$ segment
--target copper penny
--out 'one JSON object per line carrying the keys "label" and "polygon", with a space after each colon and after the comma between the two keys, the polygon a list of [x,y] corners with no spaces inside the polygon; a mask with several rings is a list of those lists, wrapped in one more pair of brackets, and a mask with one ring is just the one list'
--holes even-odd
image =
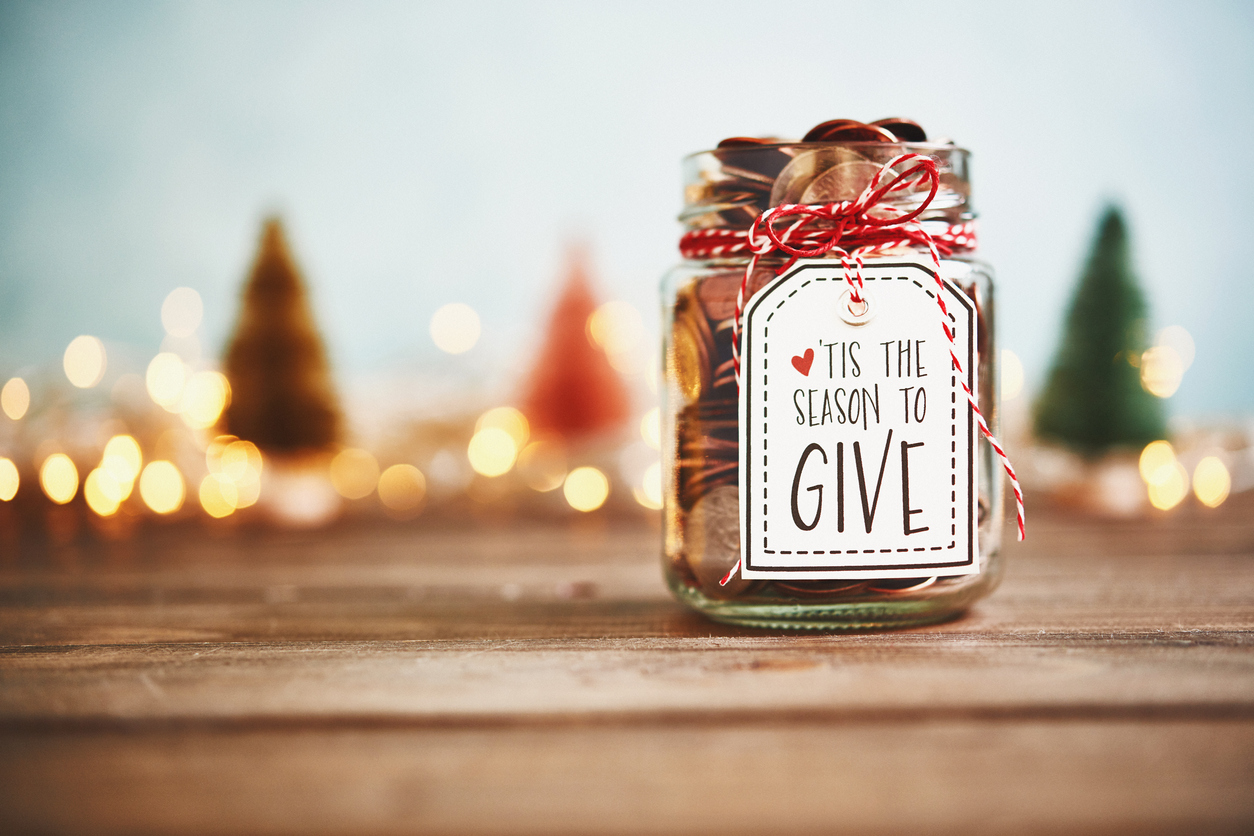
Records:
{"label": "copper penny", "polygon": [[809,130],[801,141],[806,142],[821,141],[824,136],[831,131],[845,127],[858,126],[863,126],[863,123],[850,119],[836,119],[823,122]]}
{"label": "copper penny", "polygon": [[906,142],[927,142],[926,132],[918,123],[904,118],[896,117],[883,119],[870,123],[871,126],[883,128],[893,134],[898,140]]}
{"label": "copper penny", "polygon": [[831,128],[812,141],[821,142],[898,142],[897,136],[882,127],[867,125],[851,125],[850,126]]}
{"label": "copper penny", "polygon": [[774,181],[769,200],[771,206],[799,203],[808,187],[818,178],[830,169],[840,164],[850,162],[863,162],[867,159],[851,148],[837,146],[833,147],[822,147],[799,154],[781,171]]}
{"label": "copper penny", "polygon": [[823,597],[837,595],[852,595],[861,591],[867,585],[863,582],[845,580],[841,581],[800,581],[789,583],[773,581],[775,587],[801,597]]}
{"label": "copper penny", "polygon": [[746,147],[773,143],[777,141],[769,138],[745,137],[740,136],[723,139],[718,143],[717,148],[721,149],[725,148]]}
{"label": "copper penny", "polygon": [[936,577],[926,578],[886,579],[874,581],[869,588],[873,591],[891,594],[904,594],[923,590],[933,585],[938,580]]}
{"label": "copper penny", "polygon": [[806,204],[852,201],[859,197],[880,170],[882,166],[869,161],[850,161],[833,166],[817,177],[806,187],[798,202]]}

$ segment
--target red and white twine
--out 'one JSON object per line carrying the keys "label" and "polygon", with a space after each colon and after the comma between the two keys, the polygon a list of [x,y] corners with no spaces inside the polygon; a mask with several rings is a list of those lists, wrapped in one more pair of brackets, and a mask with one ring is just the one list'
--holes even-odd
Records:
{"label": "red and white twine", "polygon": [[[680,249],[685,258],[718,258],[748,253],[750,257],[739,290],[733,322],[733,362],[738,389],[740,382],[740,333],[746,294],[759,259],[778,251],[789,257],[775,274],[784,274],[799,258],[817,258],[833,253],[840,256],[852,303],[861,303],[863,257],[869,254],[900,247],[927,247],[934,268],[933,277],[939,289],[945,288],[940,275],[940,257],[975,249],[976,237],[973,223],[958,225],[917,221],[939,191],[939,173],[935,161],[928,156],[910,153],[898,156],[882,166],[856,200],[824,204],[788,204],[772,207],[758,217],[748,230],[724,229],[693,230],[681,238]],[[950,347],[951,360],[982,433],[999,458],[1011,484],[1016,504],[1018,539],[1025,539],[1025,519],[1022,490],[1012,465],[981,414],[976,397],[963,378],[965,372],[957,355],[942,293],[936,293],[942,326]],[[928,195],[915,209],[907,210],[882,202],[891,194],[918,190],[927,185]],[[741,567],[739,561],[720,582],[725,585]],[[904,167],[900,174],[891,170],[899,165]]]}

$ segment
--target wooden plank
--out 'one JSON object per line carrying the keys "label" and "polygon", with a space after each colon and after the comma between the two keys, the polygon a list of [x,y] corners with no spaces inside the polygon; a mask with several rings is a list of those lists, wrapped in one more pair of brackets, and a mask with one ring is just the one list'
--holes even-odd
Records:
{"label": "wooden plank", "polygon": [[[750,635],[757,633],[718,626],[676,605],[663,587],[655,554],[642,546],[615,562],[584,562],[569,553],[558,563],[452,565],[442,561],[340,566],[261,563],[255,566],[194,565],[146,570],[109,568],[69,572],[13,573],[0,578],[0,646],[207,641],[459,639],[493,637],[504,639],[607,636]],[[1029,633],[1178,630],[1248,631],[1254,627],[1254,556],[1221,554],[1091,556],[1032,553],[1020,548],[1010,556],[1004,584],[966,618],[924,633],[959,631]]]}
{"label": "wooden plank", "polygon": [[0,804],[9,830],[72,833],[677,833],[893,833],[972,834],[1247,833],[1254,818],[1254,724],[1225,722],[1012,722],[933,721],[841,724],[751,724],[462,729],[135,730],[124,732],[8,734],[0,744]]}
{"label": "wooden plank", "polygon": [[[431,561],[337,566],[315,549],[308,565],[294,565],[290,554],[242,565],[201,561],[143,569],[115,567],[9,575],[0,587],[8,602],[0,613],[0,720],[7,723],[311,719],[429,723],[481,718],[686,714],[784,711],[846,717],[870,712],[1009,713],[1032,717],[1101,710],[1126,716],[1237,717],[1254,712],[1254,560],[1242,554],[1075,556],[1016,548],[1002,588],[963,619],[921,630],[853,635],[784,635],[717,625],[680,607],[662,587],[648,531],[624,531],[591,547],[578,535],[555,536],[548,563],[515,563],[515,546],[496,536],[434,534]],[[465,566],[448,562],[465,551],[481,557]]]}
{"label": "wooden plank", "polygon": [[1241,832],[1254,830],[1254,524],[1184,515],[1170,524],[1085,524],[1038,518],[1027,546],[1011,545],[1005,585],[964,618],[921,630],[849,635],[788,635],[716,625],[676,605],[660,583],[656,532],[643,528],[524,529],[520,531],[360,530],[199,540],[159,532],[132,542],[0,558],[0,818],[8,829],[69,832],[764,832]]}
{"label": "wooden plank", "polygon": [[281,719],[441,723],[546,717],[595,718],[618,714],[684,716],[695,720],[709,714],[784,716],[938,715],[1093,716],[1254,717],[1254,660],[1249,641],[1215,633],[1174,632],[1144,635],[990,637],[967,633],[897,636],[764,637],[478,641],[124,645],[25,651],[6,655],[0,685],[0,720],[9,724],[37,721],[253,721]]}

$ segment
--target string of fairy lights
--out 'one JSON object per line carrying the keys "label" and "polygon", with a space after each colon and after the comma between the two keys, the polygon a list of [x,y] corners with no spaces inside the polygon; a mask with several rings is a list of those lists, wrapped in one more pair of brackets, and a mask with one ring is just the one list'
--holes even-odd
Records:
{"label": "string of fairy lights", "polygon": [[[112,385],[113,398],[122,390],[142,388],[150,409],[163,411],[180,422],[145,449],[137,434],[115,432],[90,456],[58,448],[54,440],[34,445],[38,489],[55,504],[66,505],[81,495],[91,513],[109,519],[123,509],[170,516],[196,505],[207,518],[222,519],[258,504],[278,483],[273,466],[253,442],[214,432],[232,396],[229,380],[201,356],[198,332],[203,316],[203,300],[193,288],[180,287],[166,296],[160,312],[165,334],[160,350],[149,360],[142,376],[132,372],[120,375]],[[531,437],[527,417],[513,405],[489,408],[477,417],[468,443],[460,450],[440,452],[461,458],[474,474],[492,481],[512,473],[525,489],[541,493],[559,491],[570,509],[588,513],[605,506],[615,483],[606,469],[586,464],[571,467],[561,440]],[[409,460],[383,464],[375,451],[351,445],[337,450],[314,476],[343,500],[354,502],[374,498],[390,515],[403,518],[421,512],[428,498],[429,475]],[[639,312],[625,302],[609,302],[589,316],[588,336],[619,371],[640,373],[648,366],[638,359],[646,335]],[[661,508],[660,413],[655,406],[638,418],[638,439],[624,458],[623,475],[636,505],[653,511]],[[483,330],[477,313],[468,305],[453,302],[438,309],[429,321],[434,345],[448,354],[463,354],[476,346]],[[82,334],[71,341],[63,353],[61,370],[71,386],[81,390],[96,389],[106,378],[110,354],[101,338]],[[10,378],[0,389],[0,409],[10,422],[23,422],[32,408],[32,386],[21,376]],[[12,501],[24,487],[18,462],[0,454],[0,501]],[[204,463],[161,453],[172,433],[191,441]]]}
{"label": "string of fairy lights", "polygon": [[[38,489],[55,504],[68,504],[81,494],[89,510],[104,519],[126,508],[170,516],[193,504],[209,519],[223,519],[261,502],[273,475],[271,465],[254,443],[213,431],[232,396],[228,379],[201,356],[198,334],[204,307],[197,291],[183,287],[168,293],[160,311],[166,337],[142,374],[123,373],[113,385],[113,391],[142,388],[150,405],[182,424],[172,429],[191,441],[203,462],[162,454],[172,446],[161,439],[145,448],[134,433],[113,432],[93,456],[74,455],[43,442],[34,446]],[[439,454],[462,460],[476,475],[492,481],[513,473],[516,484],[538,493],[561,492],[567,506],[588,513],[605,506],[616,482],[604,468],[585,464],[572,467],[559,440],[532,437],[526,416],[516,407],[504,405],[482,411],[464,448]],[[409,461],[381,462],[378,452],[351,445],[331,455],[318,476],[336,496],[354,503],[373,498],[391,515],[404,518],[419,513],[427,502],[430,474]],[[1142,449],[1137,467],[1149,505],[1164,511],[1178,507],[1191,493],[1206,507],[1219,507],[1232,492],[1233,480],[1222,450],[1190,457],[1191,469],[1168,440],[1157,440]],[[648,336],[639,312],[628,303],[613,300],[598,307],[587,320],[587,335],[619,372],[637,374],[657,365],[654,357],[639,358]],[[659,408],[652,407],[638,417],[634,441],[625,448],[619,477],[641,508],[655,510],[662,507],[661,424]],[[1196,353],[1191,335],[1178,325],[1160,330],[1152,348],[1126,361],[1139,369],[1144,389],[1164,399],[1176,392]],[[451,303],[436,310],[429,323],[433,343],[447,354],[462,354],[475,348],[483,329],[477,311],[464,303]],[[61,360],[65,380],[76,389],[94,389],[104,381],[110,357],[102,339],[82,334],[68,343]],[[23,422],[33,406],[32,386],[17,375],[0,386],[0,409],[10,422]],[[1024,397],[1024,367],[1013,351],[1001,351],[1001,389],[1004,403]],[[23,489],[20,462],[0,454],[0,502],[11,502]],[[656,395],[656,381],[646,377]]]}

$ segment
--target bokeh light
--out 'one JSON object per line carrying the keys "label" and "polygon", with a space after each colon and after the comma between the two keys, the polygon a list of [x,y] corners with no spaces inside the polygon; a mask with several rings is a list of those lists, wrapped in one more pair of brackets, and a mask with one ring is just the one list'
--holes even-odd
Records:
{"label": "bokeh light", "polygon": [[86,335],[80,335],[70,342],[65,351],[63,358],[64,371],[71,384],[79,388],[91,388],[98,384],[104,376],[107,363],[104,345],[97,337]]}
{"label": "bokeh light", "polygon": [[478,314],[469,306],[463,303],[452,303],[442,306],[433,314],[430,324],[430,334],[437,347],[450,354],[460,354],[472,349],[480,337],[481,326]]}
{"label": "bokeh light", "polygon": [[355,448],[346,448],[338,453],[332,460],[329,467],[329,473],[332,484],[339,494],[348,499],[361,499],[373,493],[380,478],[380,470],[376,458],[368,451]]}
{"label": "bokeh light", "polygon": [[629,374],[641,371],[638,365],[636,355],[644,337],[643,320],[638,310],[627,302],[615,300],[603,304],[589,316],[586,327],[588,339],[605,352],[613,367],[621,373]]}
{"label": "bokeh light", "polygon": [[250,470],[245,477],[237,480],[232,480],[237,495],[235,505],[237,509],[247,508],[256,504],[260,497],[261,487],[261,479],[259,473]]}
{"label": "bokeh light", "polygon": [[203,315],[203,303],[200,295],[196,290],[186,287],[179,287],[169,293],[162,304],[161,313],[161,321],[166,332],[176,338],[190,337],[200,325]]}
{"label": "bokeh light", "polygon": [[192,374],[184,386],[178,409],[185,423],[195,429],[206,429],[216,424],[223,410],[230,404],[230,387],[227,378],[217,371],[201,371]]}
{"label": "bokeh light", "polygon": [[222,449],[219,460],[221,471],[225,476],[233,481],[239,481],[247,478],[250,473],[260,475],[263,469],[263,459],[259,449],[250,441],[236,439],[231,441]]}
{"label": "bokeh light", "polygon": [[239,503],[238,490],[232,481],[220,473],[210,473],[202,480],[198,492],[198,496],[202,509],[211,516],[220,519],[234,513]]}
{"label": "bokeh light", "polygon": [[660,462],[656,462],[645,469],[640,487],[633,489],[633,494],[637,502],[646,508],[657,510],[662,507],[662,489],[661,466]]}
{"label": "bokeh light", "polygon": [[496,477],[508,472],[514,465],[518,452],[518,448],[513,437],[505,430],[495,427],[488,427],[475,433],[469,444],[467,453],[471,466],[476,472],[489,477]]}
{"label": "bokeh light", "polygon": [[222,469],[222,456],[228,446],[239,439],[233,435],[219,435],[207,444],[205,453],[207,470],[211,473],[220,473]]}
{"label": "bokeh light", "polygon": [[[206,448],[206,464],[211,475],[219,475],[233,485],[235,491],[234,508],[239,509],[253,506],[260,498],[263,459],[259,449],[251,442],[227,435],[215,438]],[[223,492],[224,498],[229,495]]]}
{"label": "bokeh light", "polygon": [[1231,478],[1228,470],[1222,460],[1214,456],[1207,456],[1200,460],[1194,471],[1192,483],[1195,496],[1205,505],[1212,508],[1217,507],[1225,501],[1231,489]]}
{"label": "bokeh light", "polygon": [[564,449],[559,442],[548,440],[537,440],[527,445],[518,456],[517,464],[518,472],[528,487],[540,492],[548,492],[561,487],[567,474],[567,463]]}
{"label": "bokeh light", "polygon": [[647,445],[656,450],[661,450],[661,434],[660,409],[656,407],[647,412],[642,419],[640,427],[641,436]]}
{"label": "bokeh light", "polygon": [[1168,398],[1175,394],[1181,384],[1185,369],[1185,365],[1176,350],[1170,346],[1157,345],[1144,352],[1141,358],[1141,382],[1144,389],[1159,398]]}
{"label": "bokeh light", "polygon": [[130,495],[132,487],[142,468],[142,453],[136,440],[130,435],[115,435],[106,443],[102,456],[101,467],[111,475],[121,491],[119,501],[124,500]]}
{"label": "bokeh light", "polygon": [[488,410],[477,420],[475,428],[477,432],[490,428],[500,429],[506,432],[514,441],[517,448],[521,449],[526,443],[529,437],[529,423],[523,413],[513,407],[505,406]]}
{"label": "bokeh light", "polygon": [[182,475],[172,461],[158,460],[150,463],[143,468],[139,481],[140,496],[149,508],[159,514],[170,514],[180,509],[185,498],[185,485]]}
{"label": "bokeh light", "polygon": [[566,477],[563,488],[565,497],[570,507],[583,512],[594,511],[604,504],[609,494],[609,481],[603,472],[596,468],[588,466],[574,468]]}
{"label": "bokeh light", "polygon": [[30,403],[30,394],[28,386],[22,378],[14,377],[7,381],[0,391],[0,407],[8,418],[19,421],[28,411]]}
{"label": "bokeh light", "polygon": [[1153,483],[1156,479],[1159,472],[1175,463],[1176,459],[1175,453],[1171,444],[1163,439],[1148,443],[1139,456],[1139,471],[1143,480],[1148,484]]}
{"label": "bokeh light", "polygon": [[1190,333],[1180,325],[1172,325],[1160,330],[1156,336],[1155,345],[1171,347],[1180,359],[1185,370],[1191,366],[1194,360],[1196,352],[1195,343]]}
{"label": "bokeh light", "polygon": [[84,482],[84,497],[90,509],[101,517],[107,517],[113,515],[118,509],[122,500],[122,488],[110,472],[102,468],[96,468],[90,472]]}
{"label": "bokeh light", "polygon": [[173,353],[163,352],[156,355],[148,366],[145,380],[148,393],[154,402],[171,412],[177,412],[180,404],[187,381],[187,370],[181,359]]}
{"label": "bokeh light", "polygon": [[416,513],[422,506],[426,493],[426,479],[419,469],[409,464],[397,464],[388,468],[380,475],[377,488],[380,499],[384,506],[399,515],[406,516]]}
{"label": "bokeh light", "polygon": [[1000,354],[1000,384],[1002,400],[1011,400],[1022,394],[1025,380],[1024,368],[1020,359],[1014,352],[1008,349],[1003,349]]}
{"label": "bokeh light", "polygon": [[1155,474],[1155,479],[1148,484],[1148,492],[1150,501],[1153,506],[1161,510],[1169,510],[1181,502],[1187,495],[1189,491],[1189,480],[1188,473],[1177,460],[1159,469]]}
{"label": "bokeh light", "polygon": [[65,504],[72,500],[77,492],[79,478],[77,469],[69,457],[61,452],[47,456],[40,469],[40,484],[45,494],[56,504]]}
{"label": "bokeh light", "polygon": [[11,501],[16,495],[20,485],[20,475],[14,462],[8,458],[0,457],[0,501]]}

